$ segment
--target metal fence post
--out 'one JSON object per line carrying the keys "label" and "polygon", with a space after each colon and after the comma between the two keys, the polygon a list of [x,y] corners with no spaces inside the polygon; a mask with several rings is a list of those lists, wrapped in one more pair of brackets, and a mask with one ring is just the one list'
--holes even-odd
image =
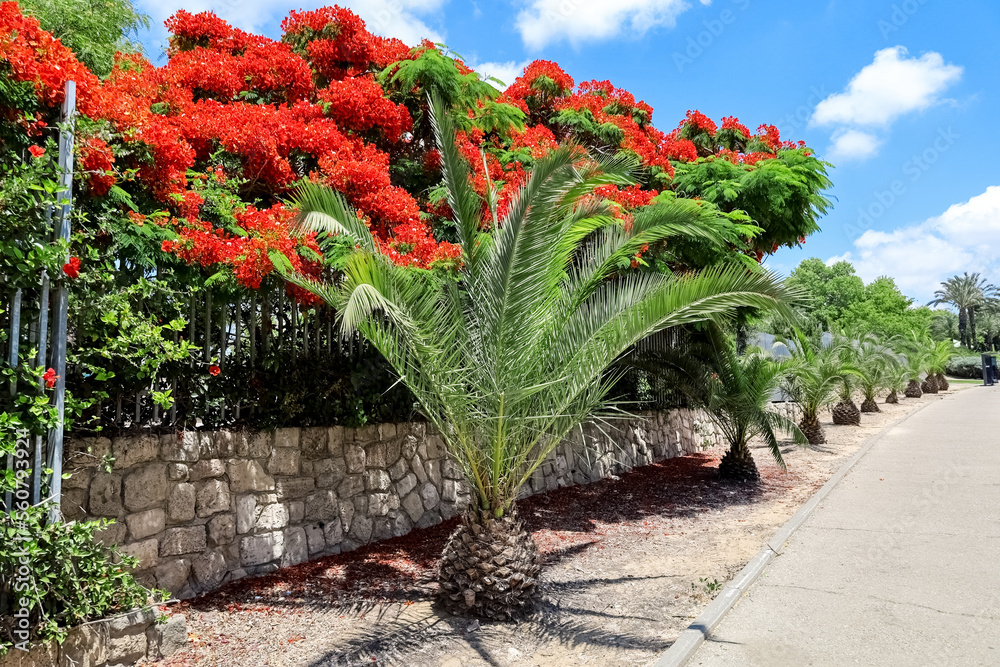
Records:
{"label": "metal fence post", "polygon": [[[49,521],[60,521],[61,486],[65,404],[68,298],[68,288],[64,280],[55,291],[55,315],[52,336],[52,366],[56,372],[55,401],[59,423],[49,432],[48,447],[48,464],[51,469]],[[59,131],[59,146],[60,189],[57,195],[57,217],[56,240],[70,241],[70,217],[72,202],[73,155],[76,85],[74,81],[66,81],[61,117],[65,126]]]}

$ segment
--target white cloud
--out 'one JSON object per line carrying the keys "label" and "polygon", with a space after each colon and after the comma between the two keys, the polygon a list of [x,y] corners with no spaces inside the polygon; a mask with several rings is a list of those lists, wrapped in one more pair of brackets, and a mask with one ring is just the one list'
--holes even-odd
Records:
{"label": "white cloud", "polygon": [[875,156],[882,141],[874,134],[854,129],[841,129],[834,134],[828,156],[831,160],[838,161],[863,160]]}
{"label": "white cloud", "polygon": [[518,76],[522,75],[524,68],[532,61],[526,60],[521,62],[510,61],[504,62],[487,62],[468,66],[484,77],[491,76],[503,82],[504,86],[501,86],[495,82],[489,82],[494,86],[502,90],[511,85]]}
{"label": "white cloud", "polygon": [[904,114],[925,109],[939,102],[942,93],[961,78],[963,67],[944,63],[943,57],[937,52],[928,52],[917,58],[907,58],[907,48],[896,46],[876,52],[873,63],[866,66],[852,78],[844,92],[832,94],[817,105],[812,120],[815,125],[849,124],[867,126],[886,126]]}
{"label": "white cloud", "polygon": [[[635,36],[642,36],[650,29],[661,26],[674,27],[677,16],[690,7],[686,0],[619,0],[611,2],[607,0],[530,0],[530,5],[517,14],[516,25],[525,45],[530,49],[539,50],[550,44],[565,40],[576,46],[584,42],[608,39],[625,32]],[[700,0],[701,4],[708,5],[711,0]]]}
{"label": "white cloud", "polygon": [[918,224],[899,228],[888,232],[868,230],[856,240],[852,251],[830,260],[845,259],[853,263],[859,275],[867,282],[883,274],[893,277],[904,293],[916,297],[919,304],[929,301],[941,282],[957,273],[979,271],[991,282],[1000,266],[1000,186],[989,186],[985,192],[959,204],[952,205],[942,214]]}
{"label": "white cloud", "polygon": [[[193,13],[210,11],[242,30],[258,32],[271,21],[279,22],[292,10],[308,10],[334,4],[321,0],[302,2],[279,0],[168,0],[161,2],[150,0],[137,0],[139,9],[150,15],[154,26],[160,26],[164,20],[181,8]],[[387,37],[395,37],[410,45],[418,44],[424,37],[436,42],[444,41],[443,34],[430,27],[426,21],[436,18],[447,0],[341,0],[338,4],[352,10],[365,20],[367,28],[372,32]]]}
{"label": "white cloud", "polygon": [[909,58],[907,48],[896,46],[876,52],[873,62],[860,70],[851,80],[843,92],[832,94],[818,103],[809,123],[815,126],[839,126],[832,135],[829,157],[835,160],[865,160],[877,154],[879,145],[883,142],[871,130],[857,128],[880,128],[885,132],[901,115],[925,109],[941,102],[942,93],[961,78],[963,67],[947,64],[939,53],[929,51],[918,58]]}

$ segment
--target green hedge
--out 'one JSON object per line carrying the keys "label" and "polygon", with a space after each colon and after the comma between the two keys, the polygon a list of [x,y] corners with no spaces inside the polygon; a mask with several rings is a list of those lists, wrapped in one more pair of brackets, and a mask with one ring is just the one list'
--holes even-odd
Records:
{"label": "green hedge", "polygon": [[977,379],[982,377],[982,365],[981,356],[976,356],[954,357],[948,364],[946,368],[947,374],[954,377]]}

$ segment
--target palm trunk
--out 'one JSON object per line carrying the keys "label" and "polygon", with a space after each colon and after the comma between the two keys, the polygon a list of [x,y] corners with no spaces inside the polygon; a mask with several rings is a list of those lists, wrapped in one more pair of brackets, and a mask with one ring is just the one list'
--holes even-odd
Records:
{"label": "palm trunk", "polygon": [[719,467],[719,474],[721,478],[734,481],[745,482],[754,482],[759,481],[760,475],[747,443],[733,444],[721,460]]}
{"label": "palm trunk", "polygon": [[921,385],[921,389],[923,393],[932,394],[938,394],[938,388],[935,376],[931,373],[928,373],[924,381]]}
{"label": "palm trunk", "polygon": [[936,376],[936,380],[939,390],[945,391],[949,390],[949,384],[944,374],[939,372]]}
{"label": "palm trunk", "polygon": [[538,596],[537,582],[540,569],[540,559],[537,546],[531,534],[523,525],[512,508],[507,515],[499,519],[485,518],[473,510],[466,511],[461,524],[450,537],[444,549],[439,569],[439,599],[446,611],[454,615],[471,616],[496,620],[508,620],[523,614],[532,608]]}
{"label": "palm trunk", "polygon": [[866,413],[881,412],[881,411],[874,397],[870,398],[866,398],[862,403],[860,407],[860,411]]}
{"label": "palm trunk", "polygon": [[891,404],[899,404],[899,399],[896,390],[892,390],[886,398],[884,403]]}
{"label": "palm trunk", "polygon": [[803,416],[799,424],[799,427],[809,443],[814,445],[826,443],[825,434],[817,416]]}
{"label": "palm trunk", "polygon": [[849,400],[843,400],[835,406],[832,411],[833,420],[834,424],[841,425],[847,425],[860,426],[860,411],[853,401]]}
{"label": "palm trunk", "polygon": [[969,336],[970,334],[969,348],[973,350],[977,350],[977,340],[975,324],[975,309],[970,307],[968,310]]}
{"label": "palm trunk", "polygon": [[920,384],[918,380],[910,380],[905,391],[905,396],[908,398],[920,398],[922,395]]}
{"label": "palm trunk", "polygon": [[960,342],[962,346],[967,347],[971,350],[971,346],[967,344],[968,339],[967,334],[968,320],[967,309],[963,307],[959,307],[959,322],[958,324],[960,336]]}

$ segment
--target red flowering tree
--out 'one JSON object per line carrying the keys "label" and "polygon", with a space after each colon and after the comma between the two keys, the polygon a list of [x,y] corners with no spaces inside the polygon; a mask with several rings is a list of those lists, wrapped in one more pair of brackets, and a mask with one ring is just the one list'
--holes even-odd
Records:
{"label": "red flowering tree", "polygon": [[[165,23],[171,32],[168,63],[157,68],[138,55],[119,55],[111,74],[102,82],[69,51],[20,12],[15,2],[0,2],[0,67],[15,85],[0,98],[0,115],[8,126],[0,137],[6,149],[39,151],[39,139],[51,127],[66,79],[76,80],[81,114],[77,159],[78,189],[91,205],[145,227],[141,238],[184,262],[213,269],[227,267],[240,285],[256,289],[274,270],[276,262],[303,272],[320,271],[324,261],[320,241],[291,234],[283,198],[304,178],[339,190],[365,220],[383,251],[399,264],[425,268],[460,261],[458,248],[447,241],[454,236],[427,110],[427,93],[434,92],[463,117],[458,147],[474,166],[473,183],[479,193],[495,192],[497,210],[502,213],[529,165],[566,140],[596,151],[633,153],[641,166],[637,186],[601,189],[623,218],[663,197],[689,197],[734,216],[733,251],[757,256],[805,240],[826,206],[824,165],[800,143],[782,141],[776,128],[763,124],[754,135],[734,117],[723,118],[720,126],[697,111],[691,112],[668,133],[653,126],[653,108],[604,80],[578,84],[554,62],[535,61],[501,94],[459,61],[426,42],[415,48],[371,34],[357,15],[337,6],[289,14],[279,41],[243,32],[209,13],[178,12]],[[668,263],[703,264],[719,260],[680,249],[662,256]],[[749,234],[744,222],[752,222],[761,229]]]}

